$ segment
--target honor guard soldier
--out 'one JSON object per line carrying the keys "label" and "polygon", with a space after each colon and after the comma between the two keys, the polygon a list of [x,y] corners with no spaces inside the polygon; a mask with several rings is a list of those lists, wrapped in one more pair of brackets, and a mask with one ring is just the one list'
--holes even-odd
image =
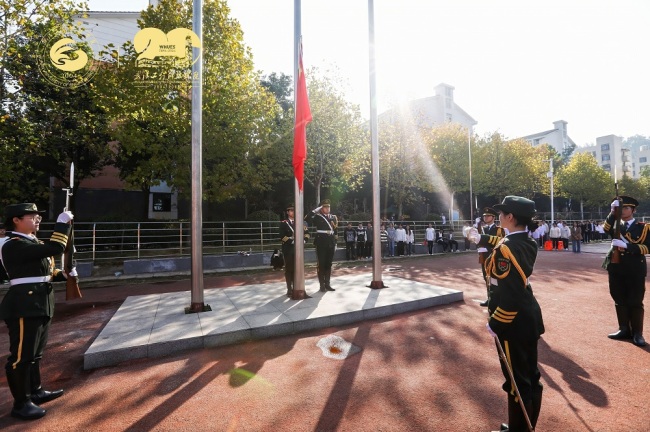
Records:
{"label": "honor guard soldier", "polygon": [[[496,225],[495,220],[498,213],[495,209],[486,206],[483,210],[482,217],[483,223],[479,222],[478,230],[479,234],[489,236],[485,243],[481,245],[477,250],[479,254],[479,262],[482,266],[484,281],[486,278],[486,273],[483,264],[501,238],[505,237],[506,234],[504,229]],[[488,298],[484,301],[479,304],[484,307],[488,305]]]}
{"label": "honor guard soldier", "polygon": [[[639,201],[629,196],[621,196],[612,202],[611,211],[604,224],[604,230],[613,237],[612,246],[603,265],[608,271],[608,275],[610,294],[615,303],[615,307],[619,328],[616,332],[609,334],[609,338],[617,340],[631,339],[633,344],[639,346],[646,346],[643,335],[645,279],[647,272],[647,267],[645,255],[649,253],[650,243],[650,225],[635,220],[634,214]],[[619,223],[620,239],[615,237],[617,224]],[[616,216],[616,208],[620,206],[620,221]],[[618,260],[612,259],[613,254],[620,255]]]}
{"label": "honor guard soldier", "polygon": [[[295,207],[291,204],[286,209],[287,217],[288,218],[280,222],[279,233],[282,244],[282,253],[284,257],[285,271],[285,277],[287,288],[287,297],[291,298],[293,294],[293,288],[295,269],[295,222],[294,215]],[[304,230],[304,240],[309,239],[309,234],[305,225]]]}
{"label": "honor guard soldier", "polygon": [[309,213],[305,219],[315,225],[316,229],[315,239],[314,243],[316,248],[317,260],[317,270],[320,287],[321,292],[336,290],[330,286],[331,269],[337,241],[337,231],[338,221],[336,216],[330,214],[330,200],[326,200],[321,201],[320,206]]}
{"label": "honor guard soldier", "polygon": [[[10,287],[0,305],[0,317],[8,325],[10,352],[6,365],[7,380],[14,402],[11,416],[23,419],[38,419],[47,413],[39,405],[57,398],[63,394],[63,390],[47,391],[42,388],[39,365],[48,339],[48,332],[54,309],[54,293],[51,281],[64,281],[67,276],[60,270],[54,268],[53,256],[62,255],[66,246],[73,216],[69,211],[60,214],[50,239],[42,242],[37,239],[35,234],[38,230],[41,217],[36,205],[32,203],[23,203],[6,206],[5,219],[6,237],[0,247],[0,257],[9,277]],[[69,274],[76,275],[74,268]]]}
{"label": "honor guard soldier", "polygon": [[[496,340],[500,352],[501,364],[505,381],[502,388],[508,394],[508,410],[509,424],[502,424],[501,431],[520,432],[534,430],[541,408],[543,387],[540,381],[540,372],[538,366],[538,342],[544,328],[541,310],[532,290],[529,279],[532,274],[538,251],[537,243],[529,236],[529,232],[535,229],[537,222],[533,220],[536,212],[534,202],[525,198],[516,196],[506,196],[502,203],[492,206],[500,212],[500,220],[503,227],[508,230],[508,235],[499,240],[484,263],[484,268],[489,285],[488,312],[489,316],[487,330]],[[471,229],[469,239],[479,246],[490,244],[493,236],[485,234],[481,236],[476,229]]]}

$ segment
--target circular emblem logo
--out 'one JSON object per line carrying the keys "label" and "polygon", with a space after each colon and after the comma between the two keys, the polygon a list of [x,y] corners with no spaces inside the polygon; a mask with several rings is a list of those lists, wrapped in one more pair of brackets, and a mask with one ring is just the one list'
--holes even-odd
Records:
{"label": "circular emblem logo", "polygon": [[99,64],[93,57],[93,41],[81,40],[73,35],[64,35],[60,34],[46,34],[39,43],[37,55],[37,62],[38,68],[43,77],[52,85],[65,88],[74,88],[87,84],[96,75]]}

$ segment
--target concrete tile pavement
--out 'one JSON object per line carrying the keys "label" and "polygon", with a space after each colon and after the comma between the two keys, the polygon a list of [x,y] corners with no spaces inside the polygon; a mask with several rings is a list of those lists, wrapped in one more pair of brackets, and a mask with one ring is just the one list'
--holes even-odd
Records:
{"label": "concrete tile pavement", "polygon": [[189,291],[135,296],[128,297],[84,354],[84,369],[103,367],[138,358],[158,357],[184,350],[228,345],[244,341],[297,333],[322,328],[345,325],[364,320],[378,318],[463,300],[463,292],[456,290],[391,276],[381,278],[388,288],[375,290],[366,287],[372,278],[371,273],[332,278],[332,284],[338,291],[321,293],[315,280],[306,280],[306,291],[312,298],[299,301],[290,300],[285,296],[286,288],[285,283],[266,283],[218,289],[205,289],[204,303],[211,306],[212,312],[185,314],[184,310],[190,296]]}

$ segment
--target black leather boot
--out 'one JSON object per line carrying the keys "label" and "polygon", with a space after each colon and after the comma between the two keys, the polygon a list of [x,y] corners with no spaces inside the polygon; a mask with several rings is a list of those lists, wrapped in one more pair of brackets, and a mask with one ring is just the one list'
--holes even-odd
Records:
{"label": "black leather boot", "polygon": [[327,291],[335,291],[335,289],[331,287],[330,283],[331,271],[332,270],[328,270],[325,274],[324,276],[325,282],[325,286]]}
{"label": "black leather boot", "polygon": [[28,420],[33,420],[43,417],[46,413],[46,411],[33,403],[30,397],[29,389],[31,380],[29,368],[24,365],[19,365],[14,369],[10,367],[6,368],[7,381],[14,400],[14,404],[11,413],[12,417]]}
{"label": "black leather boot", "polygon": [[285,278],[287,289],[286,296],[290,298],[292,297],[293,291],[293,282],[292,278],[288,275],[285,274]]}
{"label": "black leather boot", "polygon": [[646,345],[646,341],[643,337],[643,331],[644,311],[642,307],[631,310],[631,317],[632,339],[633,344],[637,346],[642,347]]}
{"label": "black leather boot", "polygon": [[324,292],[328,291],[327,290],[326,287],[325,278],[319,269],[318,274],[319,284],[320,286],[319,291]]}
{"label": "black leather boot", "polygon": [[[515,397],[508,395],[508,415],[509,419],[507,432],[529,432],[529,430],[527,422],[519,402],[515,401]],[[532,402],[525,403],[525,405],[529,420],[533,411]]]}
{"label": "black leather boot", "polygon": [[632,335],[630,331],[630,318],[628,308],[620,305],[615,305],[616,312],[617,318],[619,325],[619,330],[615,332],[607,335],[610,339],[619,340],[630,339]]}
{"label": "black leather boot", "polygon": [[30,367],[31,400],[37,405],[48,402],[62,396],[64,392],[62,389],[51,391],[47,391],[42,388],[40,372],[40,361],[38,360]]}

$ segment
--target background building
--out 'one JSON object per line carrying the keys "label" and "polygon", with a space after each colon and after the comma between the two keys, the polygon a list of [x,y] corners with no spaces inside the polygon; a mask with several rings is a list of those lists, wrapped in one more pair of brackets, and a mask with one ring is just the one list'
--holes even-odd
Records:
{"label": "background building", "polygon": [[567,126],[567,122],[563,120],[553,122],[554,128],[549,130],[522,137],[534,147],[541,145],[546,144],[554,148],[561,155],[565,154],[566,150],[575,148],[577,146],[568,135]]}
{"label": "background building", "polygon": [[447,84],[442,83],[435,86],[435,95],[430,97],[413,100],[408,102],[403,106],[394,108],[386,111],[379,116],[379,121],[382,122],[394,123],[399,117],[404,115],[404,111],[411,116],[416,125],[429,128],[449,122],[459,124],[469,129],[478,123],[454,101],[454,87]]}
{"label": "background building", "polygon": [[[638,178],[639,172],[635,168],[630,149],[623,146],[623,138],[615,135],[609,135],[596,138],[596,145],[584,147],[576,148],[576,153],[591,153],[595,158],[601,167],[612,175],[616,174],[620,178],[625,175],[632,178]],[[646,155],[644,165],[647,164],[647,159],[650,155]]]}

